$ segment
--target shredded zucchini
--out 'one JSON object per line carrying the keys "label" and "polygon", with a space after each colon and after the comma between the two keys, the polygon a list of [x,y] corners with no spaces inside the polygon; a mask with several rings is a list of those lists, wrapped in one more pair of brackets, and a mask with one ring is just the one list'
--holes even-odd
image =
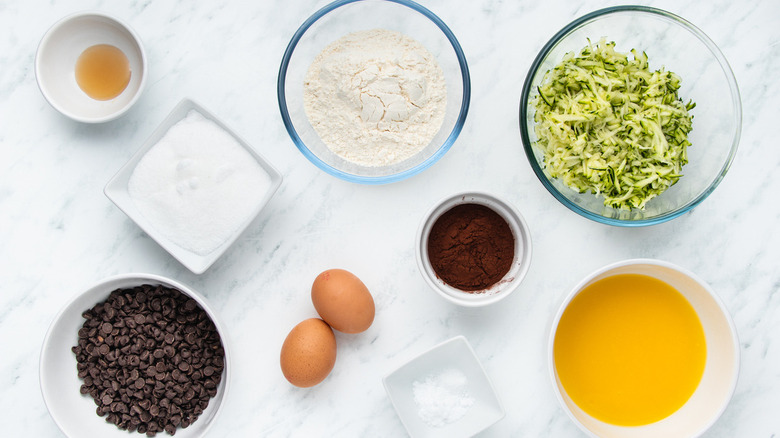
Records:
{"label": "shredded zucchini", "polygon": [[614,51],[615,43],[602,40],[595,44],[590,42],[577,54],[571,52],[565,55],[563,61],[547,73],[534,99],[536,146],[544,152],[544,167],[550,176],[561,179],[566,185],[581,193],[589,192],[604,195],[604,205],[619,209],[644,209],[646,203],[677,182],[682,175],[682,168],[687,162],[688,134],[691,130],[693,116],[688,112],[696,106],[692,101],[686,104],[678,97],[681,79],[677,74],[662,69],[650,72],[646,53],[631,50],[632,60],[627,54]]}

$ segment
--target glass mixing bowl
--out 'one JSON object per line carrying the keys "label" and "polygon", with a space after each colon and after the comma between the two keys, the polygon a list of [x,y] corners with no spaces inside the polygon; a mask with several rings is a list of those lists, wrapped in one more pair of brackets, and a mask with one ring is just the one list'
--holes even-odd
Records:
{"label": "glass mixing bowl", "polygon": [[[686,20],[663,10],[639,6],[619,6],[598,10],[575,20],[556,33],[542,49],[534,61],[524,84],[520,107],[520,126],[524,148],[532,168],[546,189],[565,206],[584,217],[606,224],[631,227],[657,224],[674,218],[692,209],[706,198],[722,180],[729,168],[736,152],[741,132],[741,102],[735,77],[724,56],[713,42],[700,30]],[[535,144],[533,98],[538,94],[537,87],[543,83],[545,74],[561,61],[567,52],[577,53],[590,42],[594,43],[603,38],[616,43],[616,50],[626,53],[634,48],[647,54],[651,71],[662,68],[677,73],[682,79],[679,95],[684,102],[691,100],[696,103],[693,113],[693,128],[688,138],[692,145],[688,147],[689,162],[682,169],[683,176],[674,185],[647,203],[645,209],[622,210],[604,206],[603,197],[588,193],[580,193],[570,188],[557,178],[551,178],[545,169],[544,154]]]}
{"label": "glass mixing bowl", "polygon": [[[323,7],[306,20],[294,34],[284,54],[278,77],[277,92],[281,114],[286,128],[294,143],[307,159],[325,172],[348,181],[367,184],[382,184],[401,180],[416,174],[429,167],[447,152],[461,132],[468,110],[470,99],[470,78],[465,56],[454,34],[439,17],[419,4],[406,0],[340,0]],[[431,142],[419,153],[399,163],[383,166],[365,166],[348,161],[333,153],[321,139],[310,123],[304,110],[303,96],[305,75],[313,60],[328,44],[352,32],[379,28],[400,32],[422,43],[436,58],[444,73],[447,92],[447,103],[442,126]]]}

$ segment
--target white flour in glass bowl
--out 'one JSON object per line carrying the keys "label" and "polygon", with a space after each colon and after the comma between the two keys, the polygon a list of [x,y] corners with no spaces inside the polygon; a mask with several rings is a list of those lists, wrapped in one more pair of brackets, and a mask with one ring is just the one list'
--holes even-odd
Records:
{"label": "white flour in glass bowl", "polygon": [[308,119],[324,143],[337,155],[349,161],[363,166],[374,167],[391,165],[412,157],[426,147],[441,128],[446,106],[446,84],[442,70],[435,58],[421,43],[401,33],[382,29],[374,29],[351,33],[328,45],[314,60],[308,70],[304,83],[304,106]]}

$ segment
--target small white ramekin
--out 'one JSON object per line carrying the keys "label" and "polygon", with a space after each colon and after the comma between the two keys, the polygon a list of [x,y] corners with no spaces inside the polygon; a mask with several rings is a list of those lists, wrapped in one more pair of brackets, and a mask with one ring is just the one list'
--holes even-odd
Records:
{"label": "small white ramekin", "polygon": [[[480,192],[462,192],[450,196],[440,201],[427,212],[420,225],[416,237],[416,258],[419,269],[423,277],[430,287],[447,300],[459,305],[469,307],[476,307],[488,305],[504,299],[516,289],[522,281],[529,269],[532,251],[530,231],[522,215],[510,204],[491,194]],[[491,209],[501,216],[508,224],[513,234],[515,241],[515,253],[513,262],[507,274],[495,284],[482,291],[467,292],[450,286],[437,276],[430,262],[428,251],[428,240],[432,227],[441,215],[460,204],[476,204],[483,205]]]}
{"label": "small white ramekin", "polygon": [[[100,123],[116,119],[128,111],[139,99],[145,86],[147,78],[147,60],[141,40],[131,27],[118,19],[99,12],[80,12],[66,17],[54,24],[43,37],[37,49],[35,61],[35,74],[38,85],[44,97],[57,111],[74,120],[86,123]],[[130,82],[122,93],[115,98],[104,101],[92,99],[81,90],[76,81],[75,74],[75,66],[78,58],[85,49],[98,44],[109,44],[121,50],[129,60],[131,71]]]}

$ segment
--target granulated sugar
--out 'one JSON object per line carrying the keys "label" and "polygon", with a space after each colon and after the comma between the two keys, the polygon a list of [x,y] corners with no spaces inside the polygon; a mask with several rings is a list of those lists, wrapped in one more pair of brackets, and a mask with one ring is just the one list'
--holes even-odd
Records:
{"label": "granulated sugar", "polygon": [[324,143],[337,155],[356,164],[372,167],[394,164],[414,156],[428,145],[441,128],[446,108],[446,85],[442,70],[434,56],[419,42],[401,33],[382,29],[354,32],[328,45],[314,60],[308,70],[304,84],[304,99],[305,111],[310,122]]}
{"label": "granulated sugar", "polygon": [[139,211],[159,233],[180,247],[201,255],[209,254],[230,238],[251,215],[271,185],[270,176],[249,152],[229,133],[193,109],[183,119],[171,127],[168,131],[140,160],[129,179],[128,188],[130,196]]}
{"label": "granulated sugar", "polygon": [[418,414],[425,423],[433,427],[441,427],[461,419],[468,411],[474,403],[474,399],[468,392],[468,379],[463,373],[455,369],[447,369],[440,374],[428,376],[421,380],[414,380],[413,385],[414,401],[418,408]]}

